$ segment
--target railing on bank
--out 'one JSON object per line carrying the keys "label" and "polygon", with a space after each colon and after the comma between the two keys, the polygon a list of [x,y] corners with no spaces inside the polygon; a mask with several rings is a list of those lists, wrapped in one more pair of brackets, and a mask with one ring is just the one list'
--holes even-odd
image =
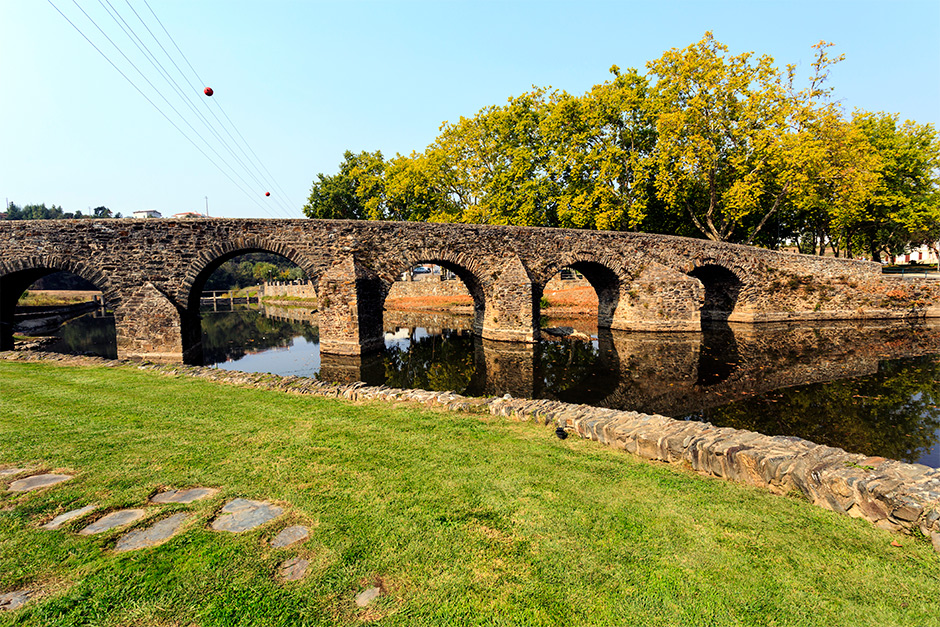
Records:
{"label": "railing on bank", "polygon": [[882,273],[886,275],[897,275],[906,278],[917,278],[940,279],[940,273],[937,269],[930,267],[918,267],[914,268],[908,267],[895,267],[887,268],[882,268]]}

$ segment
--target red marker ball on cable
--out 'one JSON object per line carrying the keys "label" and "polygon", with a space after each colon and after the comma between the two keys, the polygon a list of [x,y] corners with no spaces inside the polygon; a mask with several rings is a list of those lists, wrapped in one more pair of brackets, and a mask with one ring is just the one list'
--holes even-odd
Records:
{"label": "red marker ball on cable", "polygon": [[210,87],[206,87],[204,90],[205,95],[210,97],[212,96],[214,92],[212,88]]}
{"label": "red marker ball on cable", "polygon": [[270,192],[266,192],[265,195],[267,197],[271,196],[270,195]]}

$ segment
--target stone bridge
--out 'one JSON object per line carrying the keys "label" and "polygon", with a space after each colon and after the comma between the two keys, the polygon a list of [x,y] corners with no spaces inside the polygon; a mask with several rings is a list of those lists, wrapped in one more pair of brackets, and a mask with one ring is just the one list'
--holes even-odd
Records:
{"label": "stone bridge", "polygon": [[695,331],[708,319],[748,322],[940,316],[940,282],[883,278],[877,263],[805,256],[724,243],[651,234],[475,225],[312,220],[247,220],[225,219],[175,220],[115,220],[0,221],[0,350],[12,348],[12,317],[19,296],[39,277],[64,269],[97,285],[114,311],[119,356],[169,361],[201,361],[200,297],[206,280],[222,263],[238,255],[254,252],[278,253],[298,265],[318,286],[321,350],[325,354],[360,355],[383,347],[383,303],[391,285],[403,272],[420,263],[434,263],[452,271],[463,280],[474,300],[473,332],[488,340],[530,342],[539,340],[540,299],[546,282],[566,266],[583,274],[598,293],[598,328],[640,331]]}

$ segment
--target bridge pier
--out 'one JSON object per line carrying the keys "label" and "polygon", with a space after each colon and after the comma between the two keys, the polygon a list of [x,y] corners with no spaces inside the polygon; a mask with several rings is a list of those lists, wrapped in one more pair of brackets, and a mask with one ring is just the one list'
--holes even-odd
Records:
{"label": "bridge pier", "polygon": [[538,341],[540,336],[538,320],[536,316],[537,304],[532,281],[518,256],[512,256],[492,282],[484,286],[486,304],[481,336],[488,340],[534,343]]}
{"label": "bridge pier", "polygon": [[[136,358],[159,362],[193,362],[201,348],[200,333],[193,338],[193,324],[184,324],[184,312],[152,283],[147,282],[127,295],[114,310],[118,358]],[[200,332],[198,316],[195,322],[195,334]]]}
{"label": "bridge pier", "polygon": [[[696,332],[701,330],[701,308],[705,298],[705,289],[699,280],[656,263],[651,263],[645,267],[638,277],[629,283],[622,285],[619,300],[608,327],[619,330],[644,331]],[[599,315],[598,325],[603,328],[602,319]]]}
{"label": "bridge pier", "polygon": [[347,256],[321,275],[318,288],[320,323],[320,353],[353,356],[379,351],[384,348],[384,336],[382,318],[385,289],[380,279],[355,261],[352,256]]}

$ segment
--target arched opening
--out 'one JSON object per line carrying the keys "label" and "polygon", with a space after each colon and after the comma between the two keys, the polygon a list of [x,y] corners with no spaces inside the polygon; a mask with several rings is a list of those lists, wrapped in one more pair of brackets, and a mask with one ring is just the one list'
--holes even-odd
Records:
{"label": "arched opening", "polygon": [[0,350],[12,350],[16,344],[47,351],[117,358],[116,329],[112,303],[106,298],[100,286],[75,273],[50,267],[36,267],[8,273],[0,277]]}
{"label": "arched opening", "polygon": [[598,329],[606,329],[611,327],[619,299],[619,279],[611,269],[599,263],[588,261],[579,261],[560,268],[540,289],[536,314],[544,333],[550,336],[570,334],[567,329],[596,338]]}
{"label": "arched opening", "polygon": [[687,274],[699,280],[705,288],[705,298],[701,310],[701,321],[727,321],[735,308],[742,285],[741,281],[736,274],[723,266],[712,264],[708,264],[697,267]]}
{"label": "arched opening", "polygon": [[386,350],[385,359],[386,383],[395,387],[415,387],[424,389],[465,391],[470,385],[475,373],[474,352],[474,336],[482,333],[485,305],[482,287],[477,278],[470,270],[452,262],[437,258],[429,258],[407,263],[390,286],[383,305],[383,327]]}
{"label": "arched opening", "polygon": [[186,331],[192,344],[199,347],[188,360],[227,369],[274,371],[313,375],[319,366],[319,342],[317,312],[316,287],[301,267],[283,255],[259,249],[241,249],[221,255],[205,266],[192,283],[188,296]]}
{"label": "arched opening", "polygon": [[485,310],[485,300],[480,282],[470,270],[456,264],[440,259],[421,259],[403,268],[389,289],[384,302],[384,310],[388,311],[430,314],[449,314],[456,317],[470,317],[470,325],[475,333],[481,334]]}

